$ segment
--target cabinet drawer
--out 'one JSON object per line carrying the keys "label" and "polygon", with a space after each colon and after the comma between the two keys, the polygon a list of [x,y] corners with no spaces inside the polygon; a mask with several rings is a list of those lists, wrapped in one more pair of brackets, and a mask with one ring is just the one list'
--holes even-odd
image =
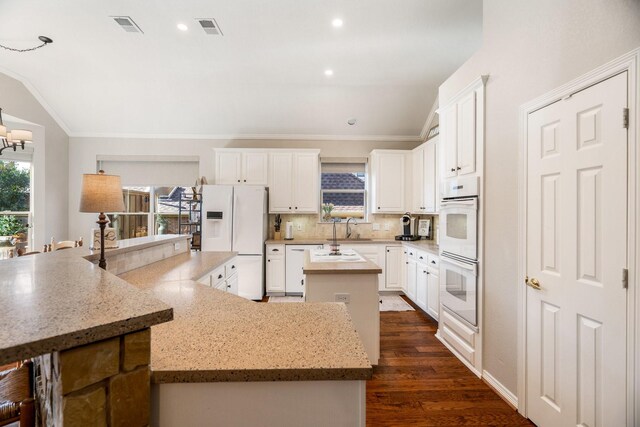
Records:
{"label": "cabinet drawer", "polygon": [[225,268],[226,267],[222,266],[214,270],[211,274],[211,286],[216,287],[222,282],[224,282],[225,278]]}
{"label": "cabinet drawer", "polygon": [[421,262],[422,263],[427,264],[429,256],[430,255],[426,252],[419,250],[417,250],[416,253],[416,258],[417,262]]}
{"label": "cabinet drawer", "polygon": [[439,256],[432,254],[428,254],[427,258],[427,262],[428,266],[434,268],[438,269],[439,267]]}
{"label": "cabinet drawer", "polygon": [[285,245],[276,244],[274,245],[267,245],[267,246],[266,250],[267,254],[280,254],[284,255],[285,253]]}
{"label": "cabinet drawer", "polygon": [[442,309],[442,317],[441,321],[450,333],[456,336],[460,342],[468,346],[472,351],[475,347],[475,331],[471,329],[454,317],[448,312],[444,309]]}
{"label": "cabinet drawer", "polygon": [[237,273],[237,264],[235,260],[232,260],[232,261],[226,264],[225,265],[225,278],[228,278]]}

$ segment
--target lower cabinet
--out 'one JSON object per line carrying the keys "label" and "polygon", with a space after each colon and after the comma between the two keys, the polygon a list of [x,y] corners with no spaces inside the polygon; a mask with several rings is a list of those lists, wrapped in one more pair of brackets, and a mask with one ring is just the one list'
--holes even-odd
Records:
{"label": "lower cabinet", "polygon": [[406,266],[407,284],[407,289],[406,294],[411,300],[415,302],[416,300],[417,276],[417,264],[414,258],[409,255]]}
{"label": "lower cabinet", "polygon": [[402,283],[402,289],[407,297],[437,321],[439,317],[439,256],[429,253],[407,246],[403,246],[401,255],[404,263],[404,276]]}
{"label": "lower cabinet", "polygon": [[237,258],[233,258],[233,259],[215,269],[198,280],[199,283],[212,287],[221,291],[232,293],[238,295],[238,277]]}
{"label": "lower cabinet", "polygon": [[403,255],[404,248],[401,246],[386,246],[385,265],[385,277],[384,290],[403,290],[403,271],[405,270],[404,266]]}
{"label": "lower cabinet", "polygon": [[286,274],[285,253],[285,245],[267,245],[266,252],[266,290],[267,294],[285,293]]}
{"label": "lower cabinet", "polygon": [[416,298],[414,302],[422,309],[427,312],[427,295],[428,273],[426,265],[421,262],[416,263],[417,268],[416,277]]}
{"label": "lower cabinet", "polygon": [[428,314],[436,320],[440,319],[439,318],[439,291],[440,293],[439,284],[439,271],[435,269],[431,268],[427,268],[427,305],[426,310]]}

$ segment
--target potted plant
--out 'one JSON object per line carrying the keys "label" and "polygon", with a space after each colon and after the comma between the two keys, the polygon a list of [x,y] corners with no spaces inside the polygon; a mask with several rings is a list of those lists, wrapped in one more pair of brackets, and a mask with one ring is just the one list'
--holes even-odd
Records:
{"label": "potted plant", "polygon": [[0,246],[11,246],[13,237],[20,234],[18,233],[23,233],[26,227],[16,216],[10,215],[6,215],[4,216],[0,216]]}
{"label": "potted plant", "polygon": [[161,235],[165,234],[167,228],[168,222],[166,218],[160,215],[157,218],[158,230],[158,234]]}
{"label": "potted plant", "polygon": [[330,222],[332,217],[331,212],[332,212],[334,208],[334,204],[332,203],[323,203],[322,206],[323,216],[323,220],[327,222]]}

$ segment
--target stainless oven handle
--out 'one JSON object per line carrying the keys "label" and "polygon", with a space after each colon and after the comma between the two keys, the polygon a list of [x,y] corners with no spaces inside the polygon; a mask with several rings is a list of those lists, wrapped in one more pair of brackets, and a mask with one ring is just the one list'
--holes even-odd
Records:
{"label": "stainless oven handle", "polygon": [[457,207],[455,206],[464,207],[471,207],[469,206],[477,207],[477,199],[475,198],[470,198],[472,199],[468,199],[446,200],[442,200],[441,203],[441,208],[446,207]]}
{"label": "stainless oven handle", "polygon": [[464,263],[451,258],[444,255],[441,255],[440,259],[441,263],[444,262],[461,268],[473,272],[474,276],[477,275],[477,264],[473,263]]}

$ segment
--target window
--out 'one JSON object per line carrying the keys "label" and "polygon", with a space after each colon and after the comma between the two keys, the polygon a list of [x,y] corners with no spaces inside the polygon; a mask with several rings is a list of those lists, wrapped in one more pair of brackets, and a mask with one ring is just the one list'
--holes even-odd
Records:
{"label": "window", "polygon": [[28,227],[31,222],[31,162],[14,160],[0,160],[0,236],[7,235],[16,235],[20,236],[18,240],[26,243],[28,241]]}
{"label": "window", "polygon": [[321,166],[321,200],[322,204],[321,221],[326,222],[332,221],[335,218],[345,219],[351,217],[366,220],[366,162],[345,163],[329,162],[323,162]]}
{"label": "window", "polygon": [[[178,223],[180,195],[191,195],[191,188],[178,186],[174,187],[159,187],[123,186],[125,212],[109,214],[110,226],[116,229],[118,239],[125,239],[162,234],[179,234]],[[188,214],[184,213],[185,208],[183,204],[183,222],[188,222]],[[183,232],[190,232],[186,228]]]}

